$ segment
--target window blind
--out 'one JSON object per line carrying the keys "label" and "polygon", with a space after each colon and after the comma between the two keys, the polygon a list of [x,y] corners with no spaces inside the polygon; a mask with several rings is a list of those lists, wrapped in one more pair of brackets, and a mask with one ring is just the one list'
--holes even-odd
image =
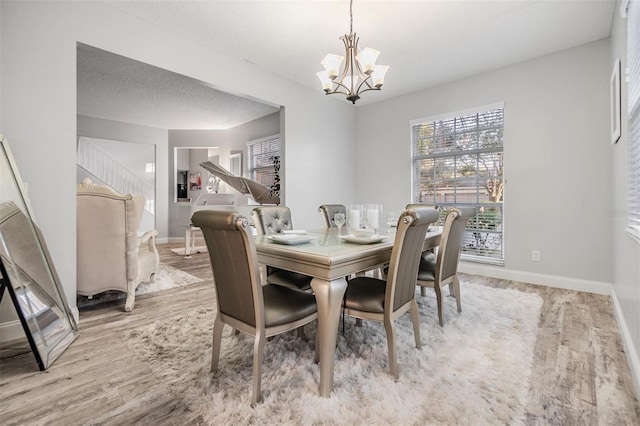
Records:
{"label": "window blind", "polygon": [[629,178],[628,187],[629,209],[629,233],[640,239],[640,6],[639,2],[629,1],[627,12],[627,43],[628,91],[629,115],[628,121],[629,129]]}
{"label": "window blind", "polygon": [[248,142],[248,170],[250,179],[262,184],[269,188],[276,184],[280,184],[279,180],[276,182],[276,176],[275,163],[280,161],[280,136],[278,135]]}
{"label": "window blind", "polygon": [[461,258],[466,260],[498,264],[504,264],[503,221],[504,180],[503,175],[503,138],[504,116],[503,104],[495,104],[476,109],[416,120],[410,122],[412,146],[412,202],[438,206],[441,211],[441,224],[448,208],[459,206],[471,206],[476,208],[476,216],[469,220],[463,239]]}

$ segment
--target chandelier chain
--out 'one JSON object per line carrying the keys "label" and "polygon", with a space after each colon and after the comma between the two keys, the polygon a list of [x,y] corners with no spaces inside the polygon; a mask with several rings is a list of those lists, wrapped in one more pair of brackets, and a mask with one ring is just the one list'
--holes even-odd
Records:
{"label": "chandelier chain", "polygon": [[350,0],[350,34],[353,34],[353,14],[352,10],[353,0]]}

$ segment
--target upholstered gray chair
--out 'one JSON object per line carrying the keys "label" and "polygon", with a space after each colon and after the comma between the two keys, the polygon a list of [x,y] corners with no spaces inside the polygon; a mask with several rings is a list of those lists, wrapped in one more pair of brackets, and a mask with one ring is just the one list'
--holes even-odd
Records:
{"label": "upholstered gray chair", "polygon": [[285,230],[293,230],[293,225],[290,208],[283,206],[261,206],[253,209],[252,213],[253,221],[257,231],[258,235],[270,235],[282,233]]}
{"label": "upholstered gray chair", "polygon": [[440,326],[444,325],[443,311],[442,288],[449,285],[450,294],[456,298],[457,312],[461,313],[460,286],[457,271],[461,249],[462,239],[468,220],[475,215],[476,211],[472,206],[464,208],[451,208],[447,212],[437,255],[429,252],[423,253],[417,277],[417,285],[421,286],[421,295],[426,296],[425,287],[434,287],[436,296],[439,322]]}
{"label": "upholstered gray chair", "polygon": [[421,348],[419,326],[419,317],[417,304],[415,300],[415,286],[421,255],[421,251],[428,227],[438,219],[438,213],[433,209],[419,208],[405,210],[400,217],[393,247],[386,281],[370,277],[357,277],[350,280],[345,295],[344,304],[345,314],[356,318],[373,320],[383,323],[386,331],[389,355],[389,362],[391,374],[398,380],[399,376],[397,362],[394,325],[394,321],[406,312],[410,310],[413,323],[415,342],[417,348]]}
{"label": "upholstered gray chair", "polygon": [[132,311],[135,301],[135,290],[142,281],[153,281],[159,266],[159,257],[155,242],[157,230],[150,230],[138,237],[138,232],[142,217],[145,201],[144,196],[137,194],[122,195],[109,187],[92,183],[87,177],[77,187],[77,294],[91,296],[109,290],[127,292],[125,311]]}
{"label": "upholstered gray chair", "polygon": [[[440,211],[439,207],[436,205],[427,204],[421,203],[412,203],[407,205],[406,204],[405,209],[419,208],[429,208],[434,209],[438,211]],[[435,253],[435,249],[431,249],[424,252],[423,253],[423,257],[425,258],[429,258],[428,253]]]}
{"label": "upholstered gray chair", "polygon": [[[284,206],[261,206],[253,209],[252,213],[253,221],[255,227],[258,235],[270,235],[282,233],[285,230],[293,230],[293,224],[290,209]],[[266,281],[270,284],[275,284],[302,291],[311,291],[311,283],[312,277],[303,274],[271,267],[267,267],[267,276]]]}
{"label": "upholstered gray chair", "polygon": [[261,376],[264,346],[267,338],[302,326],[317,318],[317,307],[314,295],[277,285],[261,285],[257,257],[254,243],[247,219],[235,212],[204,210],[195,213],[192,217],[193,224],[201,229],[207,245],[215,282],[217,309],[213,330],[213,345],[211,370],[216,371],[218,367],[223,328],[225,324],[254,337],[253,387],[252,406],[261,400]]}
{"label": "upholstered gray chair", "polygon": [[344,213],[346,219],[346,208],[344,205],[328,204],[324,204],[319,206],[318,210],[321,214],[323,218],[326,229],[327,228],[337,227],[334,222],[334,217],[336,213]]}

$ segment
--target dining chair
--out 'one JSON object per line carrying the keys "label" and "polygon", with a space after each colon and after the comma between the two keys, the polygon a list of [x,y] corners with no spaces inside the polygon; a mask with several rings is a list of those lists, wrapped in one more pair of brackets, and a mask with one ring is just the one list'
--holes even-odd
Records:
{"label": "dining chair", "polygon": [[386,280],[370,277],[357,277],[349,280],[344,299],[344,313],[358,319],[366,319],[382,322],[385,328],[388,346],[390,370],[396,381],[399,377],[395,339],[394,321],[406,312],[410,310],[413,325],[416,348],[421,349],[418,308],[415,298],[415,285],[421,256],[421,250],[428,227],[438,219],[438,212],[433,209],[421,208],[405,210],[400,216],[393,246]]}
{"label": "dining chair", "polygon": [[[440,210],[439,206],[430,204],[420,203],[410,203],[405,206],[405,209],[416,208],[421,208],[421,207],[434,209],[439,212],[440,212]],[[423,252],[423,257],[425,258],[429,258],[428,253],[432,253],[434,261],[435,259],[435,249],[430,249],[428,250]],[[439,218],[437,222],[441,220]]]}
{"label": "dining chair", "polygon": [[261,382],[264,347],[267,338],[299,327],[317,319],[317,306],[314,294],[297,291],[278,285],[261,285],[256,250],[247,219],[236,212],[209,210],[195,212],[191,221],[202,230],[207,245],[215,283],[217,310],[213,328],[213,342],[211,372],[218,368],[223,329],[225,324],[254,337],[253,364],[253,383],[252,406],[261,401]]}
{"label": "dining chair", "polygon": [[325,228],[333,228],[337,227],[334,222],[334,217],[336,213],[344,213],[346,218],[346,208],[344,205],[334,204],[324,204],[319,206],[318,211],[321,213],[324,220]]}
{"label": "dining chair", "polygon": [[430,252],[423,253],[420,263],[417,280],[417,285],[421,286],[421,295],[426,296],[426,287],[434,287],[437,301],[438,317],[440,326],[444,325],[443,311],[442,288],[448,285],[450,294],[456,299],[458,313],[461,313],[460,285],[457,272],[463,236],[468,220],[476,214],[475,208],[470,207],[452,208],[447,211],[439,247],[436,255]]}
{"label": "dining chair", "polygon": [[[261,206],[253,209],[252,214],[254,225],[258,235],[270,235],[282,233],[286,230],[293,230],[293,225],[290,208],[283,206]],[[266,281],[270,284],[275,284],[301,291],[312,292],[311,285],[312,277],[298,273],[268,266],[266,269]]]}

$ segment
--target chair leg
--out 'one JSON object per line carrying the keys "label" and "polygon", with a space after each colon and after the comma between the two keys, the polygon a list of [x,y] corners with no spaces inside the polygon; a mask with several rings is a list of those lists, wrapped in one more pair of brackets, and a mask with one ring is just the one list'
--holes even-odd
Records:
{"label": "chair leg", "polygon": [[439,285],[439,283],[435,283],[434,290],[435,290],[437,302],[438,316],[440,326],[443,326],[444,322],[443,317],[443,305],[442,294],[442,290]]}
{"label": "chair leg", "polygon": [[416,348],[421,349],[420,327],[419,312],[416,300],[414,298],[411,303],[410,312],[413,324],[415,342],[416,344]]}
{"label": "chair leg", "polygon": [[133,309],[135,302],[135,286],[133,281],[128,281],[127,290],[127,296],[124,310],[127,312],[131,312]]}
{"label": "chair leg", "polygon": [[420,288],[421,296],[424,297],[426,296],[426,287],[422,286],[420,286]]}
{"label": "chair leg", "polygon": [[457,309],[458,313],[461,313],[461,300],[460,287],[460,283],[457,275],[455,275],[452,284],[449,286],[453,285],[457,305]]}
{"label": "chair leg", "polygon": [[363,321],[361,318],[356,318],[356,327],[362,327]]}
{"label": "chair leg", "polygon": [[253,406],[262,401],[261,390],[261,379],[262,365],[265,342],[265,337],[262,332],[258,331],[255,337],[254,348],[254,363],[252,403],[250,404]]}
{"label": "chair leg", "polygon": [[212,359],[211,370],[212,372],[217,371],[219,361],[219,357],[224,326],[224,324],[217,315],[214,321],[213,333],[212,350]]}
{"label": "chair leg", "polygon": [[390,371],[396,381],[399,379],[399,375],[397,363],[397,354],[395,342],[395,335],[393,323],[389,318],[385,318],[384,322],[384,326],[386,331],[388,347]]}

